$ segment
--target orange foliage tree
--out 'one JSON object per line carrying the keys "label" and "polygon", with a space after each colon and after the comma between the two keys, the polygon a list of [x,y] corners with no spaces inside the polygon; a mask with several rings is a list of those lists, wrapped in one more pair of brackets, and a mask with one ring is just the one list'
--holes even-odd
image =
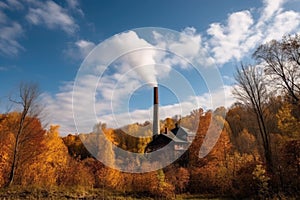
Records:
{"label": "orange foliage tree", "polygon": [[40,150],[40,154],[33,158],[31,160],[28,164],[24,166],[23,180],[22,183],[24,185],[32,185],[32,184],[40,186],[53,186],[57,185],[59,177],[62,173],[66,167],[68,163],[69,157],[67,149],[59,135],[59,126],[51,126],[49,131],[47,131],[42,142],[43,146]]}
{"label": "orange foliage tree", "polygon": [[[0,141],[3,145],[1,156],[2,157],[1,162],[3,166],[3,170],[7,173],[4,175],[5,185],[6,187],[13,183],[16,184],[21,184],[26,167],[35,158],[39,155],[43,146],[43,141],[45,133],[40,122],[37,118],[29,117],[25,117],[23,124],[26,125],[22,129],[22,134],[18,135],[20,120],[22,113],[13,112],[5,115],[5,120],[1,120],[1,134],[4,139]],[[18,139],[15,138],[18,136]]]}

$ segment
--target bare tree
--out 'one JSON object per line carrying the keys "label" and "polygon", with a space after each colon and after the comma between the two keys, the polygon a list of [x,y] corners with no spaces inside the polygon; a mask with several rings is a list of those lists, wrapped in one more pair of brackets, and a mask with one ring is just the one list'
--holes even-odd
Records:
{"label": "bare tree", "polygon": [[288,95],[292,98],[293,102],[299,103],[300,87],[300,38],[297,34],[293,37],[289,36],[284,37],[282,41],[273,40],[265,44],[259,46],[253,55],[254,58],[264,65],[266,74],[271,76],[273,86],[277,86],[287,92]]}
{"label": "bare tree", "polygon": [[[35,134],[35,130],[30,130],[33,128],[29,126],[35,120],[37,120],[37,118],[42,111],[38,105],[38,98],[40,94],[37,84],[27,83],[21,83],[19,89],[19,98],[15,99],[9,98],[14,103],[20,105],[22,110],[20,114],[20,119],[18,120],[18,124],[15,124],[16,128],[14,145],[13,147],[12,162],[11,167],[9,173],[9,178],[8,182],[5,186],[9,186],[13,184],[17,167],[20,161],[20,156],[22,153],[20,149],[24,144],[30,140],[33,140],[36,136],[41,134],[41,130],[36,133]],[[30,158],[30,155],[26,157]]]}
{"label": "bare tree", "polygon": [[266,102],[268,98],[268,95],[265,82],[264,83],[262,69],[250,65],[246,68],[242,63],[241,65],[241,69],[237,68],[236,71],[235,79],[237,83],[237,86],[234,91],[234,95],[253,111],[255,115],[259,130],[259,136],[262,142],[263,149],[264,151],[264,155],[268,170],[271,172],[273,167],[272,161],[272,157],[270,143],[270,135],[267,129],[266,122]]}

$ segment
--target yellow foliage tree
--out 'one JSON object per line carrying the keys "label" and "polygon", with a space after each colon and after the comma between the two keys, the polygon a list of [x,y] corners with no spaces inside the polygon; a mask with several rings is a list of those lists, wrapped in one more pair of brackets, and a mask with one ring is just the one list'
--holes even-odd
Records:
{"label": "yellow foliage tree", "polygon": [[22,184],[25,185],[32,184],[42,186],[51,186],[59,184],[58,182],[59,176],[63,171],[66,167],[68,162],[69,157],[67,148],[64,144],[62,140],[59,135],[59,126],[51,126],[47,132],[43,141],[44,146],[41,153],[37,157],[32,160],[32,162],[25,166],[25,172],[23,175],[23,179]]}
{"label": "yellow foliage tree", "polygon": [[278,112],[276,116],[277,116],[278,122],[278,127],[283,134],[287,134],[288,136],[297,137],[299,138],[300,136],[300,123],[299,119],[295,118],[292,114],[292,110],[293,106],[291,104],[287,103],[286,102]]}
{"label": "yellow foliage tree", "polygon": [[[23,119],[24,126],[22,129],[22,134],[18,134],[20,129],[19,126],[21,113],[15,112],[11,112],[0,116],[0,143],[1,147],[0,154],[0,172],[1,176],[0,185],[3,186],[9,186],[12,184],[21,184],[24,178],[23,174],[26,173],[26,166],[30,165],[33,159],[34,159],[40,154],[42,146],[43,146],[42,142],[44,137],[45,132],[42,127],[41,123],[37,118],[28,116]],[[15,139],[18,135],[18,140]]]}
{"label": "yellow foliage tree", "polygon": [[11,161],[11,157],[12,151],[11,153],[12,147],[12,141],[14,141],[14,136],[12,133],[4,134],[3,135],[4,131],[2,130],[1,123],[0,126],[0,147],[1,145],[0,152],[0,187],[4,186],[4,185],[8,180],[8,174]]}

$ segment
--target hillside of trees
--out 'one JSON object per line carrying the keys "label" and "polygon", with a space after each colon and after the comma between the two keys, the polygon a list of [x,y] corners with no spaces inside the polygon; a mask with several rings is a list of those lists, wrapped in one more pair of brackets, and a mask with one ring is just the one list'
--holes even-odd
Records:
{"label": "hillside of trees", "polygon": [[[220,107],[214,110],[205,111],[200,108],[191,111],[190,115],[181,118],[180,123],[184,126],[196,132],[195,139],[187,151],[188,157],[184,157],[162,169],[146,173],[126,173],[107,167],[95,159],[82,143],[82,139],[89,136],[97,147],[93,155],[100,150],[105,153],[97,156],[102,156],[112,164],[125,161],[119,159],[114,145],[130,152],[143,153],[147,144],[151,141],[151,137],[140,138],[134,136],[145,124],[130,124],[126,128],[130,135],[126,134],[120,129],[112,129],[100,123],[96,127],[95,132],[85,134],[61,136],[58,125],[46,129],[41,122],[43,112],[39,105],[38,99],[39,93],[38,88],[32,84],[22,84],[16,99],[10,100],[19,106],[19,111],[9,112],[0,114],[0,189],[0,197],[23,197],[13,192],[17,188],[28,188],[27,193],[38,190],[39,198],[48,198],[50,190],[58,190],[58,188],[72,188],[81,189],[78,197],[76,192],[70,193],[69,198],[81,198],[88,197],[92,199],[100,195],[110,196],[104,192],[112,191],[124,197],[148,198],[161,198],[172,199],[179,195],[204,195],[208,197],[219,197],[265,199],[296,199],[300,197],[300,35],[282,37],[280,41],[271,41],[258,47],[253,54],[254,64],[242,64],[237,67],[235,76],[236,82],[234,93],[237,99],[236,103],[229,108]],[[223,123],[220,137],[211,152],[203,158],[199,158],[199,151],[209,127],[213,130],[217,130]],[[161,121],[161,127],[174,128],[176,120],[168,118]],[[106,138],[111,141],[111,145],[103,145],[101,138],[97,137],[97,131],[103,132]],[[129,157],[126,166],[137,165],[147,166],[147,162],[137,160],[133,162]],[[223,117],[224,112],[228,113]]]}

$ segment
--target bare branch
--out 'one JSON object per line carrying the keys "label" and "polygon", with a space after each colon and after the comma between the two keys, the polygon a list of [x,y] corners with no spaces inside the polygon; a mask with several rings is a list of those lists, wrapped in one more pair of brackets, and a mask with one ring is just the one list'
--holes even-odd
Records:
{"label": "bare branch", "polygon": [[235,79],[237,83],[237,86],[234,91],[234,95],[246,105],[253,110],[254,114],[255,113],[261,139],[262,139],[264,152],[267,166],[270,171],[272,171],[272,160],[270,144],[270,135],[267,129],[266,122],[266,112],[265,114],[266,104],[268,99],[268,95],[263,75],[261,71],[257,66],[253,66],[249,65],[247,68],[241,63],[241,69],[237,68],[236,71]]}
{"label": "bare branch", "polygon": [[289,36],[284,37],[282,41],[278,41],[274,40],[262,45],[258,47],[253,56],[257,61],[265,66],[265,73],[270,76],[274,80],[270,84],[277,85],[282,89],[292,98],[294,102],[299,102],[300,88],[300,38],[297,34],[293,37]]}

